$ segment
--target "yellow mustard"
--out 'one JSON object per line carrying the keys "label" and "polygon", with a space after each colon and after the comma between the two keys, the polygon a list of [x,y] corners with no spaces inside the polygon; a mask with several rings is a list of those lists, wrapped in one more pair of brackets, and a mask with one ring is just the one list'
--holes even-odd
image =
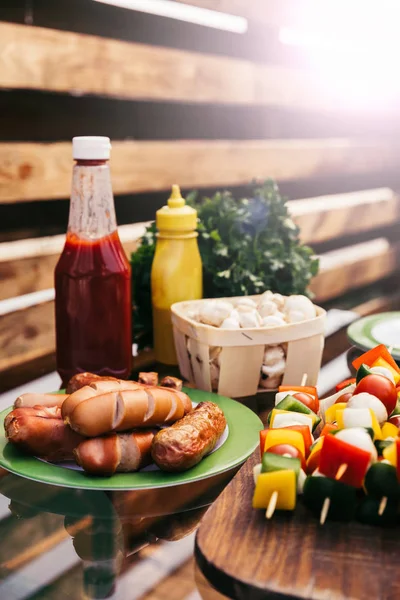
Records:
{"label": "yellow mustard", "polygon": [[172,192],[167,205],[158,210],[156,214],[157,238],[156,249],[151,272],[151,281],[153,317],[154,344],[156,360],[164,364],[173,365],[178,364],[174,342],[170,308],[173,303],[180,301],[202,299],[202,264],[197,241],[197,211],[185,204],[178,185],[172,185]]}

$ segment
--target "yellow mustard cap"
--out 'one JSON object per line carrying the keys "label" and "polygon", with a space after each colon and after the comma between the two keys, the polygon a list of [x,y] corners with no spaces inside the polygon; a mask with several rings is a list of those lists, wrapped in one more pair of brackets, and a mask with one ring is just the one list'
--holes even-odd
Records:
{"label": "yellow mustard cap", "polygon": [[187,206],[184,199],[181,195],[180,189],[178,185],[174,184],[172,187],[172,191],[167,205],[163,207],[156,212],[156,225],[158,230],[181,231],[191,231],[197,229],[197,211],[189,206]]}

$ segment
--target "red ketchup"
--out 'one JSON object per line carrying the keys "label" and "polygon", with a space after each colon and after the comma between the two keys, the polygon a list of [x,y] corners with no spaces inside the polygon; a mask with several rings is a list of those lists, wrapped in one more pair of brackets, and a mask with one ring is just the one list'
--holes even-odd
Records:
{"label": "red ketchup", "polygon": [[55,270],[57,367],[64,386],[75,373],[86,371],[123,378],[128,378],[131,370],[132,344],[131,337],[131,268],[118,236],[108,163],[110,143],[108,138],[85,137],[73,139],[74,158],[78,160],[74,168],[68,231],[65,245]]}

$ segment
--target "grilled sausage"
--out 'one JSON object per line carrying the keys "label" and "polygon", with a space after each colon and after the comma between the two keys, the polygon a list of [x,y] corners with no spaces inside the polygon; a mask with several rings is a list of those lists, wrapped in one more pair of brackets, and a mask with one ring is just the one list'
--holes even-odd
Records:
{"label": "grilled sausage", "polygon": [[38,406],[14,409],[6,418],[4,423],[7,439],[29,454],[41,457],[53,462],[73,459],[72,451],[84,438],[65,425],[61,417],[61,412],[58,407],[46,408]]}
{"label": "grilled sausage", "polygon": [[67,384],[66,393],[71,394],[81,388],[96,382],[99,381],[119,381],[115,378],[111,377],[104,377],[88,372],[80,373],[73,376]]}
{"label": "grilled sausage", "polygon": [[123,434],[113,434],[108,436],[88,439],[82,442],[74,451],[75,461],[87,472],[95,475],[110,476],[116,472],[134,472],[146,466],[151,463],[151,445],[155,434],[155,430],[144,430]]}
{"label": "grilled sausage", "polygon": [[154,461],[163,471],[184,471],[194,466],[215,447],[226,426],[226,419],[221,409],[215,404],[211,402],[202,402],[190,413],[171,426],[158,432],[153,440],[152,449],[152,456]]}
{"label": "grilled sausage", "polygon": [[68,396],[63,394],[49,394],[29,393],[25,393],[20,396],[15,400],[14,404],[14,408],[27,407],[41,406],[50,407],[60,407]]}
{"label": "grilled sausage", "polygon": [[145,385],[149,385],[154,386],[158,385],[158,373],[154,372],[139,372],[138,382]]}
{"label": "grilled sausage", "polygon": [[73,401],[75,394],[90,393],[86,387],[71,395],[68,400],[64,403],[62,411],[64,420],[76,431],[88,437],[96,437],[106,433],[124,431],[136,428],[146,428],[162,424],[173,423],[184,416],[187,412],[192,410],[190,398],[182,392],[155,386],[142,386],[138,389],[124,389],[107,392],[80,400],[75,405],[69,406]]}
{"label": "grilled sausage", "polygon": [[161,380],[160,384],[161,386],[166,387],[180,391],[182,390],[183,382],[179,379],[175,377],[170,376],[166,376]]}

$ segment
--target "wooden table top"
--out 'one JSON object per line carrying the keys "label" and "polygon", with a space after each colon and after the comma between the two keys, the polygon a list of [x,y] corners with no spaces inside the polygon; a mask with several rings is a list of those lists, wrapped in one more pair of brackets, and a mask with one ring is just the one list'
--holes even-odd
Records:
{"label": "wooden table top", "polygon": [[327,521],[323,527],[300,503],[294,512],[275,514],[269,522],[265,518],[265,511],[253,509],[251,504],[254,487],[252,469],[259,460],[258,449],[225,489],[203,518],[197,534],[195,554],[198,566],[205,576],[218,591],[230,598],[241,600],[311,599],[316,600],[394,600],[400,598],[400,571],[397,566],[400,553],[400,528],[387,529],[370,527],[356,523],[342,524]]}

